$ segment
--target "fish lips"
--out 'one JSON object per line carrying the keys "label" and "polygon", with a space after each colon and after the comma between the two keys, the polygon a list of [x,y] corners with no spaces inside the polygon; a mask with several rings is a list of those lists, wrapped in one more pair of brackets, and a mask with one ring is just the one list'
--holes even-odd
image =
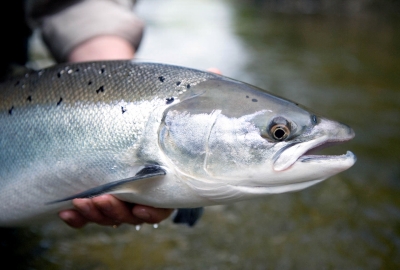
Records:
{"label": "fish lips", "polygon": [[340,155],[310,155],[321,149],[351,140],[355,135],[354,131],[348,126],[326,119],[322,119],[320,124],[316,126],[312,132],[306,137],[315,137],[314,139],[289,143],[277,152],[274,157],[273,169],[277,172],[287,170],[295,164],[300,162],[305,163],[314,163],[320,166],[325,165],[335,169],[338,171],[342,171],[347,169],[355,163],[356,159],[355,155],[348,150],[346,154]]}

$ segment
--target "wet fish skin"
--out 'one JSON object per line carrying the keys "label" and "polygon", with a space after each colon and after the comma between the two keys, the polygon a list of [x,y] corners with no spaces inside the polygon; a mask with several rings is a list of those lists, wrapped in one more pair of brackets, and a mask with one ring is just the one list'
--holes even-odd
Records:
{"label": "wet fish skin", "polygon": [[35,72],[28,73],[21,77],[4,82],[0,87],[0,120],[1,126],[0,151],[0,225],[29,217],[41,214],[43,208],[45,214],[69,207],[70,203],[44,206],[45,202],[64,197],[95,186],[130,177],[136,173],[137,168],[143,165],[129,159],[130,149],[135,148],[146,124],[148,116],[156,106],[164,106],[176,97],[201,81],[215,76],[211,74],[153,64],[136,65],[129,61],[99,62],[83,64],[63,65]]}
{"label": "wet fish skin", "polygon": [[[113,194],[123,200],[160,207],[198,207],[247,199],[267,194],[298,190],[307,187],[348,168],[354,164],[355,158],[352,153],[337,157],[317,158],[313,156],[303,156],[308,150],[328,142],[350,140],[355,134],[349,127],[323,118],[313,121],[315,116],[293,103],[269,94],[249,85],[210,73],[181,67],[152,63],[140,63],[129,61],[108,61],[59,65],[45,70],[28,73],[21,77],[8,80],[0,85],[0,226],[25,225],[71,207],[71,200],[61,201],[64,198],[126,179],[136,179],[104,191]],[[272,120],[278,117],[286,119],[292,130],[287,140],[275,141],[266,134]],[[138,180],[134,177],[145,166],[159,166],[166,173]]]}

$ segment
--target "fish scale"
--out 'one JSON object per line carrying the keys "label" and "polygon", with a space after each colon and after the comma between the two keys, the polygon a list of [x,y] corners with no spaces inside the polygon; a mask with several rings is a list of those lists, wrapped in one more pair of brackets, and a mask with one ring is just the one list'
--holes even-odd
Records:
{"label": "fish scale", "polygon": [[[30,72],[20,78],[3,82],[0,87],[0,121],[1,125],[0,150],[0,199],[4,198],[4,193],[14,189],[24,190],[35,187],[23,182],[31,183],[42,176],[48,169],[45,163],[51,163],[55,170],[45,174],[52,175],[54,181],[48,184],[44,179],[48,191],[40,196],[54,199],[52,194],[60,183],[65,183],[64,192],[76,192],[85,187],[102,184],[106,181],[116,180],[129,176],[127,165],[115,160],[114,156],[133,146],[137,141],[153,105],[143,106],[143,100],[159,99],[158,103],[163,103],[166,98],[177,96],[182,89],[175,82],[184,80],[194,85],[207,78],[214,77],[210,74],[187,70],[182,74],[179,68],[150,64],[135,65],[129,61],[119,62],[96,62],[85,65],[79,64],[63,65],[37,72]],[[142,116],[133,118],[134,123],[120,117],[124,115],[128,116],[129,112],[122,113],[122,105]],[[7,213],[9,204],[0,206],[0,220]],[[81,169],[66,168],[72,164],[81,164]],[[113,124],[116,118],[125,123],[125,125]],[[166,78],[164,82],[160,82],[159,77],[161,73]],[[80,175],[72,178],[68,180],[70,174]],[[98,88],[103,87],[103,91],[97,93]],[[12,201],[9,205],[21,203]],[[140,111],[136,111],[135,107],[140,107]],[[134,133],[129,133],[129,126]],[[31,96],[31,101],[26,99]],[[73,158],[75,162],[69,162]],[[62,101],[58,104],[61,97]]]}
{"label": "fish scale", "polygon": [[[2,98],[8,101],[0,103],[0,107],[1,111],[9,109],[13,106],[15,108],[38,104],[41,105],[49,103],[56,105],[60,98],[64,95],[63,102],[66,103],[78,101],[101,102],[113,100],[126,100],[131,101],[142,98],[147,99],[161,94],[167,96],[178,96],[180,91],[184,91],[186,86],[191,84],[193,85],[199,82],[214,77],[209,73],[201,73],[188,69],[183,70],[167,66],[150,64],[133,65],[128,61],[124,62],[95,62],[88,65],[84,68],[77,68],[82,64],[73,64],[63,65],[40,72],[30,72],[22,78],[9,80],[2,84]],[[32,97],[32,102],[26,103],[28,96]],[[164,83],[159,80],[160,75],[165,78]],[[180,86],[176,86],[176,82],[181,82]],[[102,86],[104,90],[96,92]]]}

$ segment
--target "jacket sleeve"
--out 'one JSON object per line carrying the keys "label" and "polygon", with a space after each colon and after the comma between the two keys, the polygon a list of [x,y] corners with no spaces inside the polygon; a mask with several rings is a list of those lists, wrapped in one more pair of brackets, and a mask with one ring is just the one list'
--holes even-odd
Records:
{"label": "jacket sleeve", "polygon": [[93,37],[103,35],[114,35],[119,36],[129,41],[136,50],[139,45],[142,37],[144,25],[142,21],[134,14],[133,9],[134,1],[124,0],[28,0],[26,12],[29,24],[33,27],[39,27],[44,41],[55,59],[59,62],[66,61],[68,55],[75,46]]}

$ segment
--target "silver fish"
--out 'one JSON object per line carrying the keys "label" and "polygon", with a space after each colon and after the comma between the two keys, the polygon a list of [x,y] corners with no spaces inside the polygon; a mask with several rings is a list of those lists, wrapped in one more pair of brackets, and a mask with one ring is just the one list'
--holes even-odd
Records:
{"label": "silver fish", "polygon": [[63,209],[71,208],[73,198],[91,197],[106,193],[112,194],[124,201],[166,208],[196,208],[210,205],[223,204],[278,193],[300,190],[315,184],[352,166],[357,160],[352,152],[337,156],[309,155],[310,151],[329,144],[347,141],[355,136],[350,127],[313,114],[294,103],[247,84],[219,75],[178,66],[130,61],[109,61],[58,65],[44,70],[26,73],[23,77],[6,80],[0,87],[0,226],[13,226],[24,225],[53,215]]}

